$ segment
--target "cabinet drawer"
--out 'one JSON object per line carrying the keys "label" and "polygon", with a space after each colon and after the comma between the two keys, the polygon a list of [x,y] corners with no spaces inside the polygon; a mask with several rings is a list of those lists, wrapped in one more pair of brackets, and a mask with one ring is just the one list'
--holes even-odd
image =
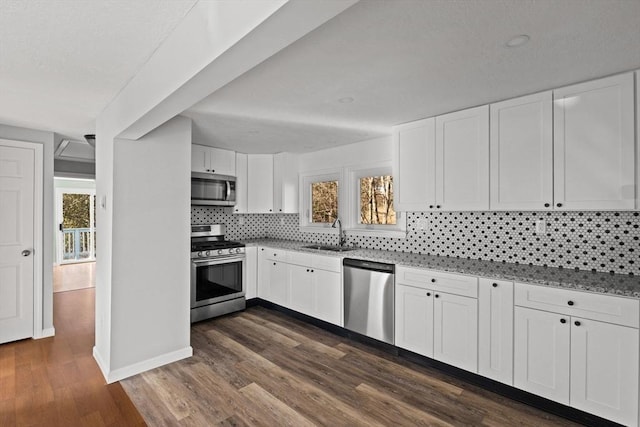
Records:
{"label": "cabinet drawer", "polygon": [[575,291],[521,283],[515,283],[515,305],[525,307],[554,312],[589,319],[638,328],[640,321],[640,301],[635,299],[612,296],[587,292]]}
{"label": "cabinet drawer", "polygon": [[288,257],[288,263],[304,266],[312,266],[312,259],[314,255],[309,253],[294,251],[290,251]]}
{"label": "cabinet drawer", "polygon": [[396,271],[396,282],[425,289],[431,289],[457,295],[477,298],[478,292],[478,279],[475,277],[446,273],[410,267],[397,266]]}
{"label": "cabinet drawer", "polygon": [[311,264],[313,268],[335,272],[341,272],[342,258],[338,257],[318,255],[312,255],[312,262]]}
{"label": "cabinet drawer", "polygon": [[265,258],[268,259],[273,260],[277,260],[281,262],[287,262],[288,260],[288,251],[281,249],[277,249],[266,247],[265,250]]}

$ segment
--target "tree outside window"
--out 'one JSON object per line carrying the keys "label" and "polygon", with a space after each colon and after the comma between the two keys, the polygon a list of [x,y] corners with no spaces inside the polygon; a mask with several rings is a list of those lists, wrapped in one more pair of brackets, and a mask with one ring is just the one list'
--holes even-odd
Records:
{"label": "tree outside window", "polygon": [[311,223],[332,223],[338,216],[338,181],[325,181],[321,182],[313,182],[311,185],[311,203],[312,207],[311,218]]}
{"label": "tree outside window", "polygon": [[391,175],[371,176],[359,178],[360,202],[360,216],[359,221],[361,224],[374,225],[396,225],[396,213],[393,206],[393,178]]}

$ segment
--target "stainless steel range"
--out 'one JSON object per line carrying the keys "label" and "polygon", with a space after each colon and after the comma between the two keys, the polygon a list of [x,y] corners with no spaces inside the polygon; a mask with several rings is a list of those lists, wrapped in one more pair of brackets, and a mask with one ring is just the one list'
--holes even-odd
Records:
{"label": "stainless steel range", "polygon": [[191,240],[191,323],[236,311],[242,310],[246,307],[245,296],[246,269],[245,262],[245,244],[224,240],[226,228],[223,224],[202,224],[200,225],[192,225]]}

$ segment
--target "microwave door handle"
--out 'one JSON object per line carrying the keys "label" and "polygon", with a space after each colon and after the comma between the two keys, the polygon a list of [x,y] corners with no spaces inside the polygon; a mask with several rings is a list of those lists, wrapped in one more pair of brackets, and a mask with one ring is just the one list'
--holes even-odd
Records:
{"label": "microwave door handle", "polygon": [[225,200],[228,201],[229,201],[231,193],[231,184],[229,180],[227,180],[225,181],[226,185],[226,196]]}

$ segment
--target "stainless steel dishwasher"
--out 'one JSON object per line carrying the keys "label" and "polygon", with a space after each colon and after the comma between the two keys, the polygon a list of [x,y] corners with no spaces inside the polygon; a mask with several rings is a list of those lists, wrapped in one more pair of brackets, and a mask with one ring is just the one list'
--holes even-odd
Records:
{"label": "stainless steel dishwasher", "polygon": [[344,324],[346,329],[353,331],[390,344],[394,344],[394,276],[395,266],[390,264],[346,258],[343,261],[344,287]]}

